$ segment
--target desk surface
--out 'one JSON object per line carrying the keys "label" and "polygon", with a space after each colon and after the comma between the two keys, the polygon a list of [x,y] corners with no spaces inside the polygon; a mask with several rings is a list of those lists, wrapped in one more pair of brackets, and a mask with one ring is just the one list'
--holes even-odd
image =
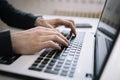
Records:
{"label": "desk surface", "polygon": [[[93,26],[91,27],[93,28],[80,28],[78,29],[82,31],[86,31],[90,32],[88,31],[95,33],[98,23],[99,19],[92,18],[88,18],[76,17],[72,17],[58,16],[51,16],[45,15],[44,18],[47,19],[59,18],[66,19],[71,19],[75,21],[75,23],[87,23]],[[30,78],[25,78],[17,75],[5,73],[4,72],[0,72],[0,80],[28,80],[29,79],[30,80]],[[13,31],[19,31],[19,29],[17,29],[9,28]]]}

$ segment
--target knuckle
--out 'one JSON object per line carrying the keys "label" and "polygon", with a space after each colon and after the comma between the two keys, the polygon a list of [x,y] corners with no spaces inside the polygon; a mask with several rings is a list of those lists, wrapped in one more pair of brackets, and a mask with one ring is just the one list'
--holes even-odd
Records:
{"label": "knuckle", "polygon": [[53,41],[49,40],[48,43],[48,45],[52,45],[53,43]]}
{"label": "knuckle", "polygon": [[54,35],[54,39],[58,39],[58,36],[56,35]]}
{"label": "knuckle", "polygon": [[71,19],[70,22],[74,23],[73,19],[72,21]]}
{"label": "knuckle", "polygon": [[55,32],[56,32],[56,30],[52,28],[48,28],[51,30]]}
{"label": "knuckle", "polygon": [[72,25],[73,23],[69,21],[69,25]]}
{"label": "knuckle", "polygon": [[40,31],[38,30],[35,31],[36,34],[40,34]]}
{"label": "knuckle", "polygon": [[62,20],[58,18],[54,19],[57,21],[61,21]]}
{"label": "knuckle", "polygon": [[36,26],[36,30],[38,30],[42,28],[38,26],[37,28]]}
{"label": "knuckle", "polygon": [[60,33],[58,32],[56,32],[56,35],[60,36]]}
{"label": "knuckle", "polygon": [[43,27],[39,26],[34,29],[37,31],[39,31],[43,29]]}
{"label": "knuckle", "polygon": [[34,32],[38,35],[43,35],[44,34],[43,31],[37,30]]}
{"label": "knuckle", "polygon": [[46,21],[43,19],[41,19],[41,23],[45,23]]}

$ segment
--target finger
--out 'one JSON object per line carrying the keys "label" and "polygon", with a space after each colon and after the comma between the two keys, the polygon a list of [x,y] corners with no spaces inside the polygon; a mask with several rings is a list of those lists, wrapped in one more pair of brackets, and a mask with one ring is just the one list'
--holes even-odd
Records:
{"label": "finger", "polygon": [[50,31],[48,30],[52,31],[56,29],[52,28],[49,28],[41,26],[35,27],[36,30],[41,30],[39,31],[44,30]]}
{"label": "finger", "polygon": [[62,44],[66,46],[68,46],[68,43],[63,39],[56,35],[50,35],[46,36],[42,36],[40,37],[40,41],[44,42],[45,41],[49,41],[49,40]]}
{"label": "finger", "polygon": [[44,23],[44,27],[45,27],[53,29],[54,27],[48,23],[46,23],[48,22]]}
{"label": "finger", "polygon": [[62,25],[65,25],[66,27],[70,27],[73,34],[74,33],[76,36],[76,32],[75,25],[71,22],[67,20],[58,19],[58,23]]}
{"label": "finger", "polygon": [[56,35],[60,37],[66,41],[68,44],[69,42],[66,37],[62,35],[59,31],[53,31],[55,32],[49,31],[51,32],[46,32],[47,35]]}
{"label": "finger", "polygon": [[44,30],[40,32],[38,30],[38,34],[43,35],[41,36],[52,35],[56,35],[60,37],[66,41],[68,43],[69,42],[66,37],[61,34],[60,32],[55,29],[47,29],[49,30]]}
{"label": "finger", "polygon": [[37,18],[37,22],[36,22],[38,27],[39,26],[50,28],[53,28],[53,26],[47,23],[45,19],[41,19]]}
{"label": "finger", "polygon": [[57,30],[56,35],[57,35],[63,39],[68,43],[69,43],[68,39],[64,36],[58,31]]}
{"label": "finger", "polygon": [[74,26],[75,24],[76,23],[72,20],[67,20],[73,23]]}
{"label": "finger", "polygon": [[54,48],[60,50],[61,50],[61,48],[58,44],[54,42],[49,40],[50,41],[47,41],[43,42],[43,47],[42,45],[43,50],[45,48]]}
{"label": "finger", "polygon": [[66,27],[70,27],[73,34],[74,32],[75,36],[77,34],[76,31],[75,26],[72,22],[68,21],[66,21]]}
{"label": "finger", "polygon": [[[52,32],[56,32],[56,29],[52,28],[54,29],[48,28],[47,28],[39,26],[40,27],[36,27],[34,30],[34,33],[35,32],[40,35],[44,35],[49,34]],[[31,29],[32,30],[33,32],[33,29]]]}

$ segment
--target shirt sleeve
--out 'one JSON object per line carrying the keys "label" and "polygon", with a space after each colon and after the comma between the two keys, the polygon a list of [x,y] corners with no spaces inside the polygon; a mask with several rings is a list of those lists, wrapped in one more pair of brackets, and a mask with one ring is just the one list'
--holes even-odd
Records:
{"label": "shirt sleeve", "polygon": [[13,54],[11,40],[10,35],[10,31],[3,31],[5,32],[0,32],[0,56],[8,56]]}
{"label": "shirt sleeve", "polygon": [[35,21],[37,17],[38,16],[35,16],[29,13],[26,13],[16,9],[10,4],[5,0],[0,0],[0,17],[2,20],[3,21],[8,25],[14,27],[25,29],[28,29],[34,27]]}

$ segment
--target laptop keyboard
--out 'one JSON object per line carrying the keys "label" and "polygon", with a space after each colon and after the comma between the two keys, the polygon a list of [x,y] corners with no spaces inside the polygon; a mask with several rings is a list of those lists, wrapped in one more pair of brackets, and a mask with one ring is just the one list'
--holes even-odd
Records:
{"label": "laptop keyboard", "polygon": [[67,47],[61,46],[62,48],[63,49],[59,51],[57,50],[53,50],[49,48],[44,51],[34,62],[29,68],[31,70],[43,72],[57,75],[72,77],[74,76],[75,71],[77,64],[80,54],[80,53],[82,46],[83,41],[85,33],[82,32],[78,33],[76,37],[74,36],[70,36],[69,33],[65,32],[63,33],[61,33],[69,39],[70,43],[71,44]]}

